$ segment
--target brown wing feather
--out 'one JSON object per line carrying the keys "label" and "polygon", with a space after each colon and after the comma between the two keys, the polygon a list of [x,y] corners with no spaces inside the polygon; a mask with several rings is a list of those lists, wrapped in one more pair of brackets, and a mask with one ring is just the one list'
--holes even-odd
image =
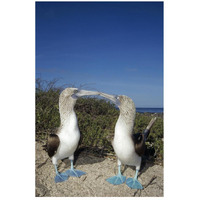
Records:
{"label": "brown wing feather", "polygon": [[60,142],[60,140],[58,136],[59,135],[54,134],[50,134],[48,138],[47,145],[47,150],[49,157],[51,157],[55,155],[59,146]]}
{"label": "brown wing feather", "polygon": [[138,133],[136,134],[132,134],[132,138],[134,143],[135,148],[135,152],[140,156],[142,156],[144,154],[145,150],[145,139],[143,134],[142,133]]}

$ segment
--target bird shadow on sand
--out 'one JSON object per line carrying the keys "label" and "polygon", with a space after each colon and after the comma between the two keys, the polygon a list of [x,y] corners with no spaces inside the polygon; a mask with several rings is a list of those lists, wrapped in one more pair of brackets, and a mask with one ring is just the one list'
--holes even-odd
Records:
{"label": "bird shadow on sand", "polygon": [[[87,149],[89,148],[85,148],[81,147],[83,148],[79,148],[75,151],[74,156],[74,164],[78,166],[79,165],[85,165],[97,163],[102,162],[105,160],[105,157],[100,153],[97,152],[101,152],[101,149],[95,148],[95,151],[91,151]],[[69,159],[67,158],[65,159],[63,159],[62,162],[64,162],[66,166],[67,167],[71,166],[70,165]]]}

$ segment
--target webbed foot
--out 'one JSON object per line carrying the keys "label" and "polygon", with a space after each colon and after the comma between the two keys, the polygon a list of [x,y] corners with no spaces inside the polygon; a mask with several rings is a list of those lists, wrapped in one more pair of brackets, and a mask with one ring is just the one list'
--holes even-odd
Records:
{"label": "webbed foot", "polygon": [[119,185],[124,183],[126,179],[126,177],[121,175],[121,174],[116,175],[118,176],[114,176],[107,179],[105,180],[114,185]]}
{"label": "webbed foot", "polygon": [[55,177],[55,183],[66,181],[69,177],[66,173],[57,173]]}
{"label": "webbed foot", "polygon": [[138,182],[137,178],[128,178],[126,181],[127,186],[133,189],[143,189],[143,187],[139,181]]}
{"label": "webbed foot", "polygon": [[70,169],[66,171],[65,174],[69,176],[75,177],[79,177],[85,174],[86,174],[86,173],[80,170]]}

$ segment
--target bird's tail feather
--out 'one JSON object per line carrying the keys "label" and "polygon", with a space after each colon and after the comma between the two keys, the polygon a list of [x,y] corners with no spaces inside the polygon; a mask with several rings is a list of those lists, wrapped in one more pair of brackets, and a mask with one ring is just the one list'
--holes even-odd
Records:
{"label": "bird's tail feather", "polygon": [[145,138],[145,142],[150,132],[150,130],[155,122],[157,118],[155,117],[153,118],[152,118],[145,130],[143,132]]}

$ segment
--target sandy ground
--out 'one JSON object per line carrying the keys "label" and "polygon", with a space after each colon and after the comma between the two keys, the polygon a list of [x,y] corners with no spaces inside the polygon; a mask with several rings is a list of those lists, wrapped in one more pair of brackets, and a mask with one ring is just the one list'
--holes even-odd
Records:
{"label": "sandy ground", "polygon": [[[70,177],[67,181],[60,183],[55,183],[54,180],[55,174],[55,170],[53,165],[48,157],[47,153],[42,149],[42,143],[36,142],[36,185],[36,197],[131,197],[135,196],[148,197],[163,197],[163,167],[159,165],[153,165],[147,162],[139,174],[138,178],[144,189],[142,190],[130,189],[125,183],[121,185],[112,185],[107,182],[106,179],[116,174],[117,172],[117,163],[115,158],[105,158],[97,157],[85,151],[81,152],[77,154],[75,164],[75,168],[86,172],[86,175],[84,175],[79,178],[74,177]],[[64,162],[60,161],[58,167],[59,171],[63,172],[70,168],[70,161],[66,158]],[[127,177],[133,177],[135,173],[135,169],[131,167],[123,167],[123,175]]]}

